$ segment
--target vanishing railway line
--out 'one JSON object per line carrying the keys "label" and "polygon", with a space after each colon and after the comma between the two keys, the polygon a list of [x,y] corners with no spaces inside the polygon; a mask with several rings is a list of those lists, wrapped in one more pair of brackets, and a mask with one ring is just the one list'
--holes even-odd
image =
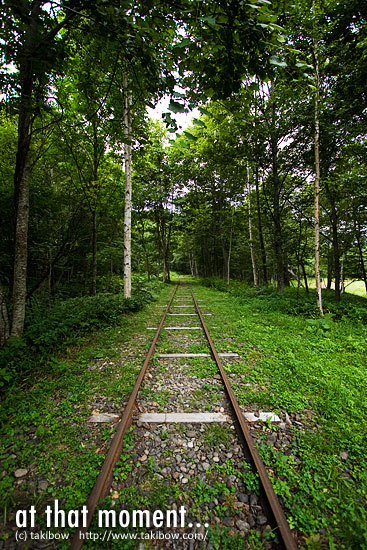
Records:
{"label": "vanishing railway line", "polygon": [[[87,502],[88,516],[87,525],[76,532],[73,538],[71,548],[76,550],[82,547],[85,535],[89,528],[96,508],[99,501],[107,496],[110,490],[113,477],[113,470],[120,457],[124,444],[124,437],[136,414],[138,395],[155,352],[158,340],[163,329],[167,329],[167,333],[181,333],[190,334],[190,331],[199,331],[204,334],[211,353],[191,353],[159,354],[158,359],[175,359],[206,356],[212,359],[218,367],[221,382],[224,387],[230,413],[239,440],[242,448],[241,452],[258,476],[260,483],[260,501],[263,512],[266,514],[267,522],[276,532],[279,542],[274,548],[282,548],[286,550],[295,550],[297,546],[281,506],[275,493],[265,467],[255,445],[247,422],[240,408],[222,363],[222,358],[230,358],[238,355],[233,353],[218,353],[216,349],[204,320],[204,316],[211,314],[202,312],[196,299],[191,289],[189,294],[176,295],[178,288],[189,288],[185,286],[177,285],[172,294],[168,304],[165,309],[158,327],[155,330],[154,337],[132,392],[118,424],[109,449],[96,482]],[[193,326],[189,324],[181,326],[164,326],[169,315],[179,319],[189,318],[199,320],[201,326]],[[179,422],[180,413],[161,415],[161,422]],[[148,414],[142,418],[143,423],[156,422]],[[205,417],[202,421],[197,414],[195,419],[190,422],[205,422]],[[194,313],[188,312],[188,308],[194,308]],[[191,299],[191,304],[187,303]]]}

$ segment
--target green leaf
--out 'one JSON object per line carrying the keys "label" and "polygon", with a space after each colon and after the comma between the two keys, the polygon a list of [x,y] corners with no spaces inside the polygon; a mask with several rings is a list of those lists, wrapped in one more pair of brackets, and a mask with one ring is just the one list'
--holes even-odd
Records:
{"label": "green leaf", "polygon": [[280,32],[285,33],[285,31],[284,27],[281,26],[275,23],[272,23],[271,26],[274,30],[278,30]]}
{"label": "green leaf", "polygon": [[186,98],[186,94],[185,93],[175,92],[173,94],[174,97],[181,98]]}
{"label": "green leaf", "polygon": [[309,68],[313,69],[313,66],[309,64],[300,62],[298,62],[297,64],[296,62],[296,67],[305,68]]}
{"label": "green leaf", "polygon": [[201,114],[204,114],[211,117],[212,116],[210,112],[203,107],[198,107],[198,111],[199,110]]}
{"label": "green leaf", "polygon": [[197,141],[197,138],[189,132],[185,131],[183,132],[187,138],[191,141]]}
{"label": "green leaf", "polygon": [[169,105],[168,108],[171,111],[175,113],[185,113],[186,111],[185,107],[184,105],[173,100],[171,100]]}
{"label": "green leaf", "polygon": [[214,26],[216,25],[216,21],[214,17],[210,16],[200,17],[201,21],[203,21],[209,23],[209,24]]}
{"label": "green leaf", "polygon": [[193,123],[199,126],[206,128],[206,126],[204,122],[199,119],[195,118],[193,119]]}
{"label": "green leaf", "polygon": [[180,42],[174,45],[173,47],[178,49],[179,48],[183,48],[188,46],[192,44],[192,41],[190,39],[186,38]]}
{"label": "green leaf", "polygon": [[283,61],[282,61],[277,57],[276,56],[272,56],[269,61],[271,65],[273,65],[283,67],[287,67],[287,63]]}

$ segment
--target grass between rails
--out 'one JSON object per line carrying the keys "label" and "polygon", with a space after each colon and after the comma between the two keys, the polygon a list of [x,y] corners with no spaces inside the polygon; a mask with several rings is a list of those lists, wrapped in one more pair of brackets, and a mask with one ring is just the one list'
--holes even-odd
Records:
{"label": "grass between rails", "polygon": [[[364,299],[344,295],[340,305],[333,303],[331,298],[326,299],[327,316],[321,320],[303,293],[297,301],[295,290],[290,290],[283,296],[267,292],[263,293],[237,285],[234,296],[211,289],[196,288],[196,296],[205,300],[215,315],[207,321],[218,351],[239,351],[246,360],[227,366],[228,371],[246,375],[246,382],[253,383],[251,387],[240,383],[234,388],[241,405],[257,404],[260,409],[284,410],[290,413],[298,411],[307,429],[293,429],[293,456],[287,456],[270,445],[261,442],[260,451],[266,464],[272,468],[279,479],[274,485],[289,511],[287,520],[304,535],[304,548],[317,550],[325,548],[343,550],[367,548],[367,455],[366,444],[367,380],[366,376],[367,336],[366,318],[367,305]],[[210,329],[211,324],[224,328]]]}
{"label": "grass between rails", "polygon": [[[15,510],[19,508],[28,508],[33,503],[42,516],[46,502],[57,499],[64,510],[75,509],[83,504],[96,479],[113,429],[108,425],[98,429],[86,424],[86,419],[98,408],[119,413],[131,391],[153,335],[145,331],[145,327],[161,317],[161,309],[152,305],[138,313],[124,315],[117,326],[97,331],[81,339],[60,356],[51,358],[47,365],[34,372],[32,382],[28,379],[25,384],[15,386],[2,400],[0,412],[0,461],[2,473],[0,477],[1,510],[0,541],[11,537]],[[20,468],[28,469],[28,474],[17,481],[13,473]],[[172,287],[163,287],[161,295],[163,301],[172,293]],[[40,489],[40,480],[46,482]]]}

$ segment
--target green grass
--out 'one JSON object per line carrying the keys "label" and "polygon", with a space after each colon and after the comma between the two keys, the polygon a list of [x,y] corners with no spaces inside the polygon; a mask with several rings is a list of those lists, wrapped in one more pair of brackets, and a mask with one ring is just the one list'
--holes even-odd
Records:
{"label": "green grass", "polygon": [[345,290],[346,292],[365,297],[367,297],[366,290],[365,286],[363,281],[355,281],[351,283],[347,282],[346,281],[346,286]]}
{"label": "green grass", "polygon": [[[349,281],[345,281],[345,292],[351,294],[361,296],[367,298],[366,289],[363,281],[351,281],[347,280]],[[315,288],[315,279],[313,278],[308,279],[309,288]],[[292,280],[292,284],[295,288],[297,286],[297,282]],[[323,284],[323,288],[324,290],[325,281]],[[334,288],[334,284],[332,284],[332,288]]]}
{"label": "green grass", "polygon": [[[303,550],[359,550],[367,547],[367,455],[366,440],[367,386],[366,367],[367,347],[367,304],[363,297],[344,294],[340,304],[335,304],[331,293],[324,292],[326,317],[319,317],[313,293],[309,296],[290,288],[282,296],[270,289],[253,289],[237,283],[230,286],[230,294],[195,284],[196,298],[205,300],[206,310],[215,314],[205,322],[218,328],[211,330],[218,351],[238,351],[243,359],[224,363],[240,404],[261,409],[299,414],[304,427],[293,427],[289,452],[285,453],[266,442],[266,431],[258,446],[262,457],[273,473],[271,477],[274,489],[284,503],[289,523],[300,533]],[[0,461],[4,474],[0,481],[2,516],[7,520],[1,536],[4,540],[12,534],[9,525],[16,509],[34,504],[40,511],[47,499],[60,499],[65,510],[74,509],[83,504],[95,480],[113,431],[112,425],[104,426],[96,435],[86,423],[87,418],[102,399],[113,409],[120,410],[132,388],[153,334],[145,331],[145,326],[154,326],[163,310],[152,306],[136,314],[124,316],[118,326],[98,331],[82,339],[61,356],[52,358],[4,398],[0,412]],[[206,379],[203,388],[207,401],[216,399],[218,389],[210,387],[210,378],[218,373],[210,359],[190,359],[190,374]],[[146,479],[155,495],[154,505],[164,507],[172,496],[177,497],[174,487],[168,488],[153,474],[153,463]],[[228,531],[211,528],[209,536],[214,549],[243,548],[243,540],[229,536]],[[32,465],[37,478],[48,480],[48,488],[42,493],[29,477],[26,485],[16,486],[13,473],[18,468]],[[128,487],[120,494],[120,500],[133,509],[152,504],[132,487]],[[203,434],[203,440],[214,445],[229,442],[231,434],[221,427],[212,427]],[[191,479],[190,487],[197,499],[210,500],[223,486],[201,486]],[[115,479],[124,480],[130,473],[131,459],[127,448],[114,471]],[[249,491],[257,492],[257,477],[244,469],[241,476]],[[229,460],[213,469],[212,475],[231,473],[234,465]],[[249,548],[260,549],[264,545],[253,531],[248,539]],[[165,333],[160,342],[159,351],[175,349]],[[164,287],[160,303],[166,303],[173,287]],[[204,345],[193,343],[189,351],[207,351]],[[167,395],[152,396],[163,408]]]}
{"label": "green grass", "polygon": [[[43,511],[46,500],[60,499],[64,510],[75,509],[84,504],[99,472],[114,426],[105,425],[94,428],[85,422],[96,407],[107,405],[117,412],[121,410],[132,389],[153,335],[146,332],[145,327],[161,312],[153,305],[137,313],[122,316],[118,325],[97,331],[79,341],[58,357],[52,357],[46,365],[24,378],[22,385],[16,385],[3,397],[0,412],[0,457],[1,469],[4,473],[0,480],[0,513],[3,520],[0,525],[0,542],[11,536],[10,523],[14,518],[15,510],[34,504],[38,511]],[[14,471],[19,468],[29,468],[32,463],[35,477],[29,476],[19,487],[14,480]],[[130,465],[127,457],[122,457],[115,474],[122,478],[127,475]],[[47,480],[49,486],[42,492],[34,482],[36,478]],[[172,291],[172,287],[164,287],[161,298],[166,300]]]}
{"label": "green grass", "polygon": [[[236,296],[210,289],[197,288],[197,297],[205,299],[211,306],[215,321],[226,325],[225,334],[232,337],[233,349],[241,348],[244,361],[225,368],[242,375],[234,386],[240,405],[257,404],[259,408],[277,411],[297,412],[306,420],[308,411],[314,412],[313,420],[306,429],[294,428],[292,441],[293,453],[300,463],[262,441],[260,451],[265,461],[277,473],[272,483],[288,509],[288,518],[291,526],[297,528],[304,536],[304,548],[313,549],[326,548],[344,550],[367,548],[366,514],[367,492],[367,460],[366,439],[367,388],[366,365],[367,350],[366,301],[356,296],[343,295],[341,304],[335,304],[330,294],[325,293],[326,318],[320,319],[311,301],[302,292],[298,300],[295,290],[289,290],[282,297],[274,292],[254,290],[237,285],[232,291]],[[218,350],[223,351],[219,330],[215,342]],[[344,461],[340,453],[348,453]],[[246,387],[243,382],[252,384]]]}

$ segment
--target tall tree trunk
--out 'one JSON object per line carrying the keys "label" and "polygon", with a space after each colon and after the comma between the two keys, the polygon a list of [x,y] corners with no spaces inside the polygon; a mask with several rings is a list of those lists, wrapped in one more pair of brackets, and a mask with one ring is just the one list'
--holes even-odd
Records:
{"label": "tall tree trunk", "polygon": [[231,223],[230,238],[229,243],[229,247],[227,259],[227,285],[231,284],[230,283],[230,264],[232,251],[233,233],[234,212],[234,207],[232,208]]}
{"label": "tall tree trunk", "polygon": [[166,222],[166,215],[165,208],[161,202],[159,206],[155,211],[156,226],[157,236],[157,240],[159,251],[160,257],[162,260],[163,269],[162,274],[162,282],[170,282],[170,266],[169,262],[170,244],[172,225],[169,221],[168,225]]}
{"label": "tall tree trunk", "polygon": [[257,213],[258,227],[260,247],[262,262],[262,273],[263,283],[265,286],[268,282],[267,265],[266,253],[265,249],[263,233],[262,224],[260,203],[259,186],[259,170],[256,166],[255,175],[256,201]]}
{"label": "tall tree trunk", "polygon": [[277,146],[274,138],[272,138],[272,154],[273,160],[272,165],[273,175],[272,173],[273,181],[273,217],[274,239],[274,250],[276,267],[277,287],[279,292],[284,292],[285,282],[284,271],[285,273],[284,256],[283,243],[280,212],[280,184],[278,175],[277,152]]}
{"label": "tall tree trunk", "polygon": [[332,286],[333,266],[333,255],[332,246],[331,248],[328,244],[328,262],[327,281],[327,287],[326,285],[327,290],[331,290]]}
{"label": "tall tree trunk", "polygon": [[[12,317],[11,336],[21,336],[24,328],[26,297],[28,241],[29,195],[30,162],[29,155],[31,140],[32,99],[34,83],[34,78],[32,62],[32,43],[37,30],[35,17],[31,17],[26,33],[24,52],[24,60],[21,65],[20,70],[21,83],[20,108],[18,122],[18,139],[14,180],[15,235],[14,248],[14,261],[12,307]],[[39,2],[35,10],[39,11]]]}
{"label": "tall tree trunk", "polygon": [[94,207],[92,213],[92,296],[96,296],[97,274],[97,203],[97,198],[94,202]]}
{"label": "tall tree trunk", "polygon": [[319,108],[320,83],[318,49],[318,41],[316,35],[316,4],[317,0],[314,0],[312,6],[314,18],[314,27],[313,46],[315,62],[315,109],[314,113],[315,127],[315,135],[314,139],[315,149],[315,203],[314,207],[315,227],[315,276],[317,299],[317,304],[323,316],[322,292],[321,289],[320,262],[320,237],[319,214],[320,173],[319,143],[320,135]]}
{"label": "tall tree trunk", "polygon": [[333,246],[334,258],[334,263],[335,285],[335,298],[338,303],[340,300],[340,254],[339,247],[338,224],[338,217],[337,213],[334,199],[332,197],[332,216],[331,220],[332,224]]}
{"label": "tall tree trunk", "polygon": [[0,284],[0,347],[4,346],[7,341],[9,337],[9,321],[8,316],[7,307],[3,290],[1,283]]}
{"label": "tall tree trunk", "polygon": [[250,170],[248,165],[247,167],[247,176],[248,180],[247,184],[248,194],[248,213],[249,235],[249,242],[251,258],[253,274],[253,278],[254,286],[258,286],[258,282],[255,256],[253,242],[252,222],[251,201],[251,195],[250,174]]}
{"label": "tall tree trunk", "polygon": [[[29,201],[29,191],[30,163],[29,156],[31,141],[31,128],[33,108],[33,97],[35,77],[35,64],[34,60],[36,47],[39,43],[39,20],[42,2],[38,0],[33,0],[29,11],[28,3],[19,3],[18,9],[26,25],[23,36],[18,38],[24,43],[21,53],[19,70],[20,84],[20,104],[18,122],[18,138],[14,182],[15,225],[13,285],[12,298],[12,315],[11,336],[21,336],[24,328],[26,297],[27,272]],[[40,40],[51,44],[61,28],[65,27],[77,12],[68,15]]]}
{"label": "tall tree trunk", "polygon": [[342,295],[345,291],[344,278],[344,267],[345,257],[345,253],[343,252],[341,260],[340,275],[340,281],[341,287],[340,291]]}
{"label": "tall tree trunk", "polygon": [[125,142],[124,149],[125,171],[125,196],[124,219],[124,297],[131,297],[131,222],[132,200],[132,155],[130,139],[131,141],[131,94],[128,89],[127,76],[125,72],[123,81],[124,95],[124,130]]}
{"label": "tall tree trunk", "polygon": [[29,204],[29,160],[28,156],[29,152],[24,153],[27,155],[26,164],[23,168],[21,178],[19,182],[16,211],[15,239],[14,256],[13,289],[12,304],[12,317],[11,336],[20,337],[23,333],[25,316],[25,312],[27,289],[27,276],[28,234]]}
{"label": "tall tree trunk", "polygon": [[223,262],[222,265],[222,278],[225,280],[227,280],[228,259],[228,255],[225,244],[225,240],[223,235],[221,235],[221,239],[222,257]]}
{"label": "tall tree trunk", "polygon": [[309,290],[307,278],[307,274],[306,273],[304,261],[302,259],[301,264],[301,265],[303,276],[305,287],[306,293],[309,294]]}
{"label": "tall tree trunk", "polygon": [[92,296],[95,296],[97,292],[97,234],[98,230],[97,219],[98,197],[98,184],[97,186],[98,178],[99,159],[98,146],[98,131],[95,117],[93,120],[93,182],[91,182],[90,188],[94,194],[94,197],[91,197],[92,215]]}
{"label": "tall tree trunk", "polygon": [[145,263],[145,267],[147,275],[148,281],[150,281],[151,277],[151,269],[148,250],[146,245],[145,234],[145,227],[144,222],[142,217],[141,216],[140,222],[142,227],[141,238],[142,247],[144,252]]}
{"label": "tall tree trunk", "polygon": [[288,281],[287,268],[285,260],[284,247],[282,232],[281,217],[281,206],[280,202],[281,184],[278,172],[278,143],[276,123],[276,107],[275,100],[271,98],[271,124],[270,147],[272,163],[272,192],[273,210],[272,214],[273,218],[273,223],[274,237],[273,244],[276,268],[277,287],[279,292],[283,292],[284,288]]}
{"label": "tall tree trunk", "polygon": [[194,253],[192,250],[189,254],[190,260],[190,272],[193,277],[195,276],[195,258]]}
{"label": "tall tree trunk", "polygon": [[170,241],[171,237],[172,225],[170,222],[168,228],[168,234],[166,229],[165,233],[164,254],[164,263],[166,275],[166,278],[167,282],[171,282],[170,275],[170,264],[169,260],[170,248]]}
{"label": "tall tree trunk", "polygon": [[301,249],[302,229],[302,224],[303,223],[299,222],[299,233],[297,247],[296,251],[297,267],[297,296],[299,296],[299,289],[301,285],[300,269],[301,259]]}

